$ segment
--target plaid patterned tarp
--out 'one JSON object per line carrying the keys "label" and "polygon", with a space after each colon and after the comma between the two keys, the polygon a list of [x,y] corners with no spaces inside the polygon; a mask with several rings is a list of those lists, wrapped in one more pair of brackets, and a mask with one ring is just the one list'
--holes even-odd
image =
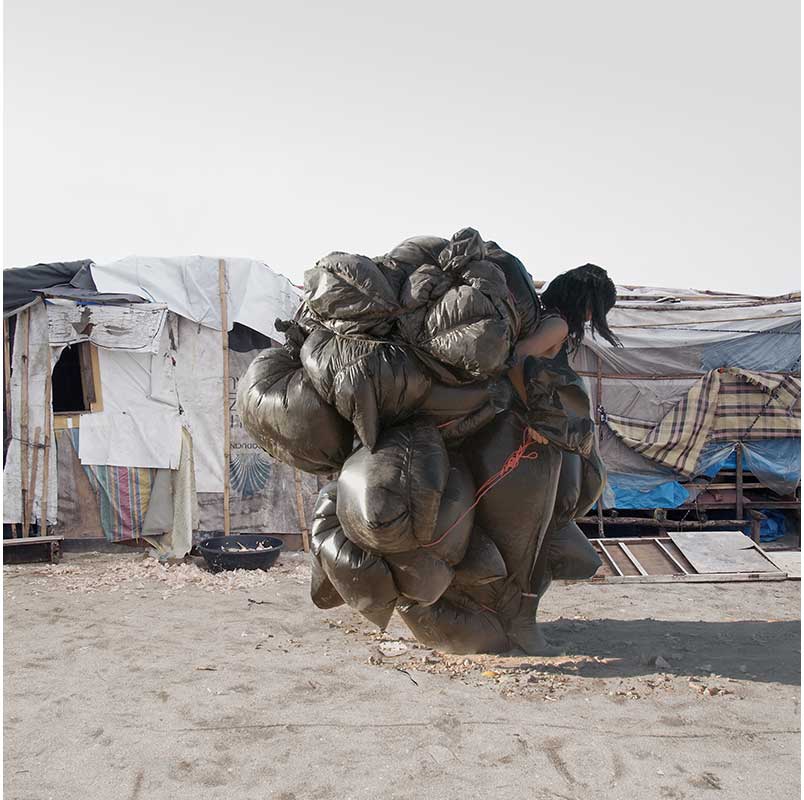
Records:
{"label": "plaid patterned tarp", "polygon": [[693,476],[705,443],[779,438],[801,436],[800,412],[801,386],[800,378],[789,376],[783,377],[731,368],[708,371],[660,421],[642,421],[606,412],[605,423],[627,446],[649,459],[670,468],[687,477]]}

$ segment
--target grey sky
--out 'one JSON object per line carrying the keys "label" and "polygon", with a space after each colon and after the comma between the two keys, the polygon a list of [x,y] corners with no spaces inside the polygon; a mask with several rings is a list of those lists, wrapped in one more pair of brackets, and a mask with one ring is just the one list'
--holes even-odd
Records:
{"label": "grey sky", "polygon": [[262,259],[299,283],[304,269],[333,249],[380,254],[407,236],[429,232],[445,236],[470,225],[520,256],[535,277],[545,279],[588,260],[606,267],[616,282],[774,293],[800,288],[800,137],[799,4],[793,0],[697,0],[693,2],[418,2],[206,2],[5,0],[6,157],[4,267],[85,257],[101,261],[133,254],[243,255]]}

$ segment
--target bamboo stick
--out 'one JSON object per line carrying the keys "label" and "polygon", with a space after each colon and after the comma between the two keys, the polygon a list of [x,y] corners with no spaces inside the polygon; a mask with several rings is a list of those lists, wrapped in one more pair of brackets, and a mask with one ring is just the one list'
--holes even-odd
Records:
{"label": "bamboo stick", "polygon": [[219,284],[221,311],[222,344],[223,366],[223,393],[224,475],[223,515],[224,519],[224,535],[229,535],[231,531],[230,506],[230,421],[229,398],[229,369],[228,320],[228,295],[226,283],[226,267],[225,262],[222,258],[219,262]]}
{"label": "bamboo stick", "polygon": [[[30,486],[28,494],[28,504],[27,517],[29,526],[35,522],[34,513],[34,505],[37,475],[39,444],[39,438],[41,431],[41,427],[37,426],[35,430],[33,442],[33,457]],[[28,535],[31,531],[27,530],[24,535]]]}
{"label": "bamboo stick", "polygon": [[30,519],[27,513],[28,505],[29,447],[29,351],[30,337],[30,317],[29,310],[25,309],[20,315],[18,324],[22,324],[23,328],[21,361],[22,365],[20,427],[20,450],[22,521],[22,537],[28,537]]}
{"label": "bamboo stick", "polygon": [[301,476],[299,469],[294,468],[294,476],[296,499],[297,509],[302,537],[303,548],[304,552],[310,552],[309,533],[307,525],[305,512]]}
{"label": "bamboo stick", "polygon": [[47,516],[49,493],[49,461],[51,442],[52,418],[52,411],[51,407],[52,395],[51,350],[47,342],[44,413],[44,442],[42,480],[42,490],[40,508],[41,517],[40,534],[47,532]]}
{"label": "bamboo stick", "polygon": [[11,396],[11,373],[10,350],[10,340],[8,319],[4,319],[3,324],[4,352],[4,394],[5,408],[6,430],[6,440],[5,445],[7,446],[12,435]]}

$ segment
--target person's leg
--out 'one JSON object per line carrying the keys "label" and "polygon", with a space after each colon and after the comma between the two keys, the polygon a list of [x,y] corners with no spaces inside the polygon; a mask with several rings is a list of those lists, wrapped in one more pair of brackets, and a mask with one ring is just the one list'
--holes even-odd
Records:
{"label": "person's leg", "polygon": [[547,567],[553,579],[581,580],[592,577],[601,565],[601,559],[588,539],[575,522],[571,522],[555,532],[551,538],[547,561]]}

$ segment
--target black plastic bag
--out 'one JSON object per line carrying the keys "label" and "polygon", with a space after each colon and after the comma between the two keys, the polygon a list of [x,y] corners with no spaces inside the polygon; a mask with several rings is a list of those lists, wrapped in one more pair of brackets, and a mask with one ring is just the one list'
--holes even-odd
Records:
{"label": "black plastic bag", "polygon": [[539,324],[541,316],[541,304],[531,278],[521,261],[510,253],[504,250],[495,242],[486,242],[487,246],[486,258],[502,270],[508,287],[513,297],[515,306],[520,320],[518,339],[526,338],[534,333]]}
{"label": "black plastic bag", "polygon": [[321,323],[339,333],[350,334],[371,333],[378,336],[388,334],[399,309],[396,293],[381,270],[375,262],[364,256],[338,252],[334,252],[318,261],[314,268],[306,271],[304,280],[306,304]]}
{"label": "black plastic bag", "polygon": [[301,350],[301,358],[308,376],[321,396],[336,407],[341,416],[350,421],[363,444],[373,450],[381,430],[399,423],[411,416],[427,397],[430,386],[430,378],[418,360],[403,345],[366,338],[355,338],[335,335],[330,331],[323,329],[311,332]]}
{"label": "black plastic bag", "polygon": [[481,653],[501,653],[509,650],[511,645],[500,618],[494,612],[482,608],[460,592],[449,590],[443,597],[428,607],[410,602],[400,601],[397,608],[402,619],[420,643],[432,648],[456,654]]}
{"label": "black plastic bag", "polygon": [[508,575],[504,560],[498,549],[492,540],[479,526],[475,526],[470,536],[467,550],[463,558],[455,568],[455,576],[452,584],[461,587],[471,587],[480,586],[505,579]]}
{"label": "black plastic bag", "polygon": [[391,617],[398,594],[388,565],[381,557],[366,552],[346,538],[334,513],[337,489],[334,481],[322,489],[316,506],[311,532],[311,551],[334,590],[349,605],[383,628]]}
{"label": "black plastic bag", "polygon": [[306,472],[315,473],[329,473],[338,471],[352,450],[354,437],[352,426],[317,393],[298,361],[282,348],[272,348],[259,353],[240,380],[238,385],[237,408],[244,427],[253,439],[274,458]]}
{"label": "black plastic bag", "polygon": [[381,435],[373,453],[364,447],[352,454],[343,466],[338,482],[337,515],[348,538],[363,549],[382,554],[410,551],[433,540],[442,495],[449,476],[450,464],[445,446],[437,430],[431,427],[410,424],[391,429]]}
{"label": "black plastic bag", "polygon": [[439,599],[452,582],[454,571],[445,561],[423,548],[419,548],[410,552],[387,554],[383,557],[388,564],[396,586],[401,595],[422,605],[430,605]]}
{"label": "black plastic bag", "polygon": [[450,468],[446,485],[442,493],[432,541],[426,545],[426,549],[452,566],[461,562],[466,553],[474,524],[475,514],[474,504],[476,487],[470,470],[463,456],[457,451],[449,451]]}
{"label": "black plastic bag", "polygon": [[[554,446],[535,443],[530,440],[526,423],[514,409],[497,414],[494,421],[465,441],[462,450],[478,486],[498,477],[502,471],[504,475],[478,503],[475,516],[476,522],[494,542],[502,556],[510,578],[526,593],[538,549],[553,513],[561,462],[561,451]],[[514,468],[508,471],[504,468],[517,458],[518,453],[520,457]]]}

